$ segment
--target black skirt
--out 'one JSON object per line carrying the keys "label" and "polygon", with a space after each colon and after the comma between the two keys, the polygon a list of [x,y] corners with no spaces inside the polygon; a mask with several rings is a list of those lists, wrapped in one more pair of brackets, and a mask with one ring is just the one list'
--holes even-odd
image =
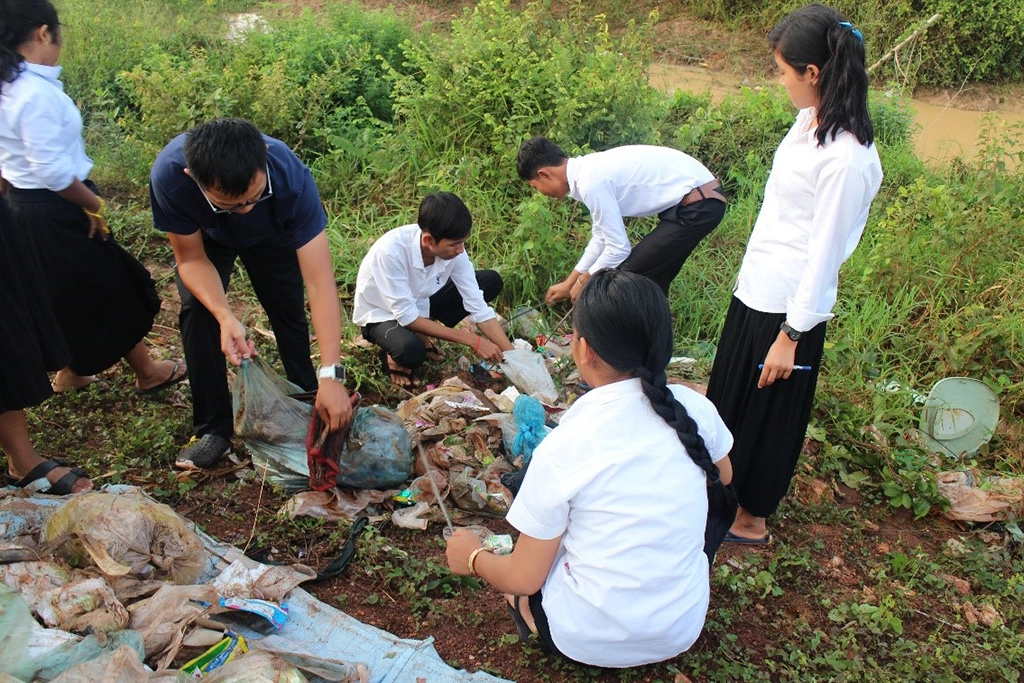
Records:
{"label": "black skirt", "polygon": [[733,467],[733,485],[741,506],[755,516],[766,517],[774,513],[788,490],[803,444],[811,412],[824,345],[826,324],[822,323],[805,333],[797,346],[795,363],[812,367],[811,371],[793,371],[789,379],[777,381],[761,390],[756,387],[761,371],[758,367],[777,338],[785,313],[762,313],[749,308],[734,296],[727,314],[708,385],[707,395],[734,436],[734,446],[730,456]]}
{"label": "black skirt", "polygon": [[119,245],[111,235],[106,241],[88,237],[88,219],[80,207],[47,190],[20,190],[13,187],[9,192],[9,201],[14,220],[14,227],[32,247],[42,269],[51,306],[71,354],[70,368],[80,375],[90,375],[111,367],[145,337],[150,330],[161,304],[154,283],[147,269]]}
{"label": "black skirt", "polygon": [[52,312],[44,279],[33,249],[13,227],[12,219],[5,201],[0,197],[0,413],[38,405],[52,394],[47,372],[62,368],[70,362],[70,354],[57,321]]}

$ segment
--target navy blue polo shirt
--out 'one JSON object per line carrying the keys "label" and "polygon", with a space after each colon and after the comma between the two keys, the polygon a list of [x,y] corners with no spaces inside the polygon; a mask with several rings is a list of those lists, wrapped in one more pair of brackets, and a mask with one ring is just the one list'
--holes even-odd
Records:
{"label": "navy blue polo shirt", "polygon": [[172,140],[159,154],[151,170],[150,181],[151,208],[155,227],[165,232],[189,236],[200,230],[217,242],[229,247],[241,249],[265,242],[278,246],[302,247],[326,229],[327,219],[316,185],[309,170],[295,154],[281,141],[264,135],[268,148],[268,165],[273,194],[271,198],[257,204],[246,214],[214,213],[199,187],[184,171],[185,165],[183,150],[185,133]]}

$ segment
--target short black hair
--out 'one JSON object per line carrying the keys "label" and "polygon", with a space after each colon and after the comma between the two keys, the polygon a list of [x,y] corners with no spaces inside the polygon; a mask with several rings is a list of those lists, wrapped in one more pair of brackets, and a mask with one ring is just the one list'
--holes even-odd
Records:
{"label": "short black hair", "polygon": [[526,181],[536,179],[539,168],[561,166],[568,157],[564,151],[555,144],[543,136],[535,136],[522,143],[517,155],[517,171],[520,178]]}
{"label": "short black hair", "polygon": [[258,128],[249,121],[237,118],[220,118],[201,123],[186,134],[184,149],[185,163],[195,181],[203,188],[215,189],[231,197],[240,197],[248,191],[256,173],[267,168],[267,144]]}
{"label": "short black hair", "polygon": [[430,234],[437,243],[443,239],[460,240],[468,237],[472,228],[472,217],[464,202],[455,194],[443,191],[427,195],[421,201],[417,221],[420,228]]}

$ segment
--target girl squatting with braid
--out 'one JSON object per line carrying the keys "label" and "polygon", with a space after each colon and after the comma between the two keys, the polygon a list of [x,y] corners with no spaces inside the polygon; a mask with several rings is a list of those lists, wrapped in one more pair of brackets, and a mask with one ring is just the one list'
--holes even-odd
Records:
{"label": "girl squatting with braid", "polygon": [[765,190],[764,201],[750,237],[721,336],[707,394],[736,438],[731,457],[735,468],[734,484],[740,508],[726,541],[764,544],[768,539],[766,518],[773,514],[787,492],[804,441],[823,352],[826,327],[836,301],[839,269],[860,241],[872,201],[880,187],[882,172],[867,107],[868,78],[862,35],[839,12],[815,3],[787,15],[769,34],[781,81],[799,115],[777,150]]}
{"label": "girl squatting with braid", "polygon": [[453,573],[478,576],[503,593],[524,640],[535,636],[544,651],[597,667],[630,667],[669,659],[690,648],[701,632],[709,602],[709,562],[703,550],[708,509],[706,485],[717,476],[729,482],[732,437],[709,400],[680,385],[667,386],[665,370],[674,346],[668,302],[659,287],[644,276],[617,270],[601,270],[588,280],[575,304],[572,354],[583,379],[594,388],[571,405],[556,428],[539,444],[506,520],[521,533],[511,555],[499,556],[483,550],[477,536],[460,529],[448,540],[447,559]]}

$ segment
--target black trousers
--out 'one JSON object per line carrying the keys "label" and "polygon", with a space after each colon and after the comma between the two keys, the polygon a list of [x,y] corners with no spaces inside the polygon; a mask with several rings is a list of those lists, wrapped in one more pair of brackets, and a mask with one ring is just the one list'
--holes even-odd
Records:
{"label": "black trousers", "polygon": [[719,224],[724,216],[726,204],[720,200],[708,198],[686,206],[678,205],[660,213],[658,225],[632,248],[631,253],[618,268],[646,276],[660,286],[666,295],[672,282],[689,256],[703,238],[712,232]]}
{"label": "black trousers", "polygon": [[[207,256],[216,269],[226,292],[235,260],[240,258],[259,301],[266,312],[277,341],[279,353],[288,379],[306,391],[316,390],[317,380],[310,356],[309,330],[304,303],[304,288],[295,248],[270,241],[242,249],[230,248],[204,235],[204,245]],[[221,348],[219,323],[177,276],[176,280],[181,300],[179,323],[193,400],[193,425],[196,436],[212,434],[231,439],[233,431],[232,401],[227,382],[226,361]]]}
{"label": "black trousers", "polygon": [[[394,320],[364,325],[361,330],[365,339],[382,348],[395,362],[404,367],[414,369],[422,365],[426,358],[426,349],[423,342],[416,333],[400,325]],[[463,303],[461,295],[453,282],[449,280],[442,288],[429,298],[430,318],[438,321],[448,327],[454,327],[468,315]],[[483,294],[485,301],[490,302],[496,298],[502,289],[503,283],[500,275],[494,270],[480,270],[475,272],[477,283]]]}

